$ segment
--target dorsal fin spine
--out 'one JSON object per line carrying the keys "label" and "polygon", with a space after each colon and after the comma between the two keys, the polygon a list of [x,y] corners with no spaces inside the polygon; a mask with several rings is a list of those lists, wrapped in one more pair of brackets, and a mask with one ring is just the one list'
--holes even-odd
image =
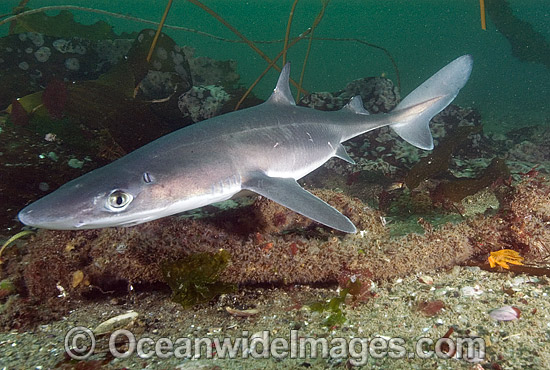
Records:
{"label": "dorsal fin spine", "polygon": [[272,94],[267,102],[277,104],[292,105],[296,105],[296,104],[289,86],[290,76],[290,61],[283,67],[276,86]]}

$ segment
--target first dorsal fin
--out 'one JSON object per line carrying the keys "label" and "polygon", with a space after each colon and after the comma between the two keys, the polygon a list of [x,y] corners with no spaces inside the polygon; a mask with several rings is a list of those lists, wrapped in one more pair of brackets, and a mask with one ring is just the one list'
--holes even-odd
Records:
{"label": "first dorsal fin", "polygon": [[268,100],[269,103],[281,104],[286,105],[296,105],[295,101],[293,97],[289,86],[290,74],[290,63],[287,63],[283,68],[280,75],[276,86],[272,94]]}

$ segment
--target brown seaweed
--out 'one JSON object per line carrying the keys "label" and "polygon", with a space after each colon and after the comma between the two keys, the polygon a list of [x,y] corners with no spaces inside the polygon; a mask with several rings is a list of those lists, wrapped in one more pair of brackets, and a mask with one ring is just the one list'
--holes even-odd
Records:
{"label": "brown seaweed", "polygon": [[454,202],[459,202],[467,196],[476,194],[479,191],[489,186],[499,179],[506,179],[510,176],[510,172],[506,164],[504,159],[495,157],[479,178],[456,178],[450,181],[443,181],[437,186],[432,195],[437,198],[443,199],[447,199]]}
{"label": "brown seaweed", "polygon": [[412,190],[418,186],[424,180],[433,178],[447,171],[450,163],[452,154],[455,150],[470,134],[480,132],[482,128],[479,126],[461,126],[451,133],[427,156],[421,159],[417,164],[412,167],[406,176],[404,181],[408,188]]}

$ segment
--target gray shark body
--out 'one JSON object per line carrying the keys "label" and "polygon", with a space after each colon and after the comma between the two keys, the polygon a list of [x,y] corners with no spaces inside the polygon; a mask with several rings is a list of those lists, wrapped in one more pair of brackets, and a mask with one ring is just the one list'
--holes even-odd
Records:
{"label": "gray shark body", "polygon": [[285,66],[270,100],[255,107],[219,116],[184,128],[162,137],[115,161],[69,182],[50,194],[24,208],[19,214],[20,221],[31,226],[50,229],[84,229],[134,225],[228,199],[245,190],[260,194],[320,223],[345,232],[355,232],[356,228],[351,221],[331,206],[302,188],[296,181],[317,168],[334,156],[353,163],[341,143],[367,131],[389,125],[405,140],[418,147],[429,150],[433,148],[433,140],[429,130],[429,120],[451,102],[468,79],[472,68],[472,58],[467,55],[454,60],[406,97],[391,113],[370,115],[364,110],[360,97],[354,97],[341,111],[325,112],[296,106],[289,88],[289,65]]}

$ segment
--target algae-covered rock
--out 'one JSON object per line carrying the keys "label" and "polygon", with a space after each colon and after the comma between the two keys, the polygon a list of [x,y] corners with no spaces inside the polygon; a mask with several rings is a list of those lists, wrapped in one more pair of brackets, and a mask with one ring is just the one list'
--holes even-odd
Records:
{"label": "algae-covered rock", "polygon": [[14,21],[16,25],[12,26],[11,32],[15,34],[30,31],[36,33],[42,33],[50,36],[61,37],[73,37],[77,36],[93,40],[100,40],[127,37],[132,37],[128,34],[124,34],[120,36],[113,32],[113,26],[103,21],[98,21],[90,25],[84,25],[74,20],[74,16],[70,11],[62,10],[59,14],[52,16],[42,12],[20,16]]}
{"label": "algae-covered rock", "polygon": [[[483,263],[490,252],[504,247],[518,251],[528,263],[544,261],[549,256],[550,232],[545,226],[550,218],[549,183],[539,178],[527,178],[525,182],[512,187],[505,185],[493,189],[501,205],[499,213],[479,215],[458,224],[447,224],[436,229],[427,227],[424,235],[412,234],[392,239],[381,213],[373,210],[357,199],[330,190],[312,190],[315,194],[350,217],[359,230],[356,234],[344,234],[326,228],[262,197],[251,205],[224,211],[212,216],[198,219],[169,217],[128,228],[74,231],[55,231],[41,230],[25,247],[26,255],[19,261],[6,260],[7,271],[13,270],[16,263],[22,276],[15,278],[27,293],[29,306],[20,310],[32,310],[35,303],[54,305],[58,313],[64,311],[78,298],[109,294],[126,294],[129,286],[135,291],[142,291],[163,282],[172,287],[174,299],[187,307],[208,300],[238,284],[308,284],[339,283],[342,289],[348,289],[352,305],[369,297],[370,282],[377,282],[422,272],[426,273],[467,263]],[[80,270],[90,283],[73,286],[74,272]],[[59,298],[60,286],[65,290],[66,298]]]}

